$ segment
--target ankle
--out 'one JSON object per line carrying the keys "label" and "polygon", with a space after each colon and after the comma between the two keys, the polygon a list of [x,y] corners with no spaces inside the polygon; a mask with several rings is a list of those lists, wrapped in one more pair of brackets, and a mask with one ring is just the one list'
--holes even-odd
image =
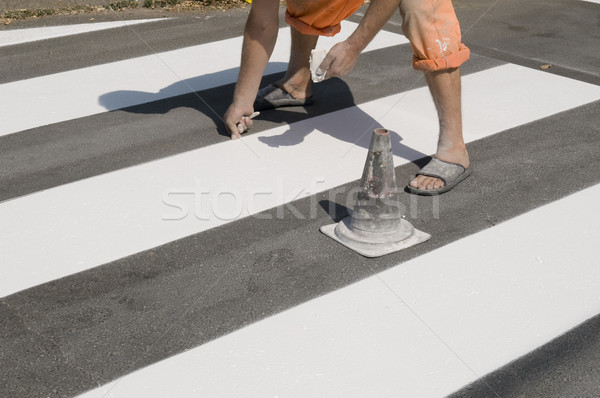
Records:
{"label": "ankle", "polygon": [[456,163],[460,164],[466,167],[470,166],[470,161],[468,153],[465,146],[464,145],[460,146],[455,146],[449,149],[438,149],[435,156],[439,159],[449,162]]}
{"label": "ankle", "polygon": [[312,90],[310,79],[304,80],[294,79],[296,80],[284,80],[276,83],[275,85],[281,88],[290,94],[295,98],[300,99],[310,97]]}

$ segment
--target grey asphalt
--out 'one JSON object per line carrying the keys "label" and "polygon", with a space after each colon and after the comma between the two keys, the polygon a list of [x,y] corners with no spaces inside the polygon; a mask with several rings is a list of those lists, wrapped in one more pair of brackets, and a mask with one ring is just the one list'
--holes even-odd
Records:
{"label": "grey asphalt", "polygon": [[[144,366],[196,346],[442,246],[600,182],[600,102],[595,102],[470,143],[468,148],[478,171],[450,194],[439,197],[440,219],[431,213],[433,198],[417,198],[418,214],[410,219],[417,228],[431,232],[435,239],[405,251],[369,261],[314,233],[320,226],[347,215],[346,204],[328,192],[291,203],[301,214],[308,214],[313,200],[320,204],[316,217],[297,220],[289,206],[265,212],[271,219],[248,218],[0,299],[0,397],[73,396]],[[227,140],[222,130],[214,132],[220,118],[191,94],[141,105],[0,137],[0,200],[7,200],[44,189]],[[456,0],[455,7],[464,31],[464,40],[474,54],[463,68],[464,75],[510,62],[537,69],[543,64],[552,64],[546,72],[600,85],[600,6],[578,1]],[[125,28],[0,48],[1,83],[34,77],[241,35],[247,8],[221,13],[168,15],[176,19],[135,27],[136,34]],[[600,317],[596,317],[558,339],[455,393],[452,397],[600,397],[599,337]],[[254,132],[372,100],[425,84],[410,66],[410,47],[400,46],[363,55],[351,75],[315,86],[315,96],[337,99],[317,102],[313,107],[280,112],[264,112],[256,122]],[[224,112],[232,95],[233,85],[199,92],[217,113]],[[83,22],[90,19],[82,15],[16,23],[8,28]],[[95,20],[148,17],[148,10],[98,16]],[[423,161],[396,168],[398,181],[406,181]],[[400,17],[396,14],[384,29],[400,32]],[[265,76],[264,83],[276,80],[280,75]],[[412,199],[405,194],[402,199],[407,206]],[[409,149],[397,145],[397,154]]]}

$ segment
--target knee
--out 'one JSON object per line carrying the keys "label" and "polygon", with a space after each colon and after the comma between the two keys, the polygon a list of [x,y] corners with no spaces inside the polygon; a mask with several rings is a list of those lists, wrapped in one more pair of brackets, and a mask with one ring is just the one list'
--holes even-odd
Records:
{"label": "knee", "polygon": [[411,15],[413,14],[418,15],[424,18],[433,18],[434,10],[435,7],[434,2],[430,1],[418,0],[402,0],[399,6],[399,10],[403,18],[406,15]]}
{"label": "knee", "polygon": [[410,40],[418,40],[418,36],[425,34],[431,29],[435,29],[435,20],[434,9],[431,1],[415,0],[402,0],[399,8],[402,19],[402,30],[405,36]]}

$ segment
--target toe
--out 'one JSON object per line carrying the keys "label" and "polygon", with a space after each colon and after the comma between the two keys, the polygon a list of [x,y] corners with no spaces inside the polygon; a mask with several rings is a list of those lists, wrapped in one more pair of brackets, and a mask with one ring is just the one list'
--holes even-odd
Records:
{"label": "toe", "polygon": [[444,185],[443,181],[438,178],[430,177],[425,177],[417,181],[418,185],[414,185],[412,186],[422,190],[429,191],[435,190],[440,188]]}
{"label": "toe", "polygon": [[443,181],[439,179],[435,179],[434,185],[434,189],[438,189],[444,186],[444,185]]}
{"label": "toe", "polygon": [[438,189],[444,186],[444,182],[438,178],[419,175],[409,182],[410,187],[418,189],[423,190],[429,191]]}
{"label": "toe", "polygon": [[414,179],[410,181],[409,185],[414,188],[419,188],[423,179],[423,176],[418,176],[414,178]]}
{"label": "toe", "polygon": [[427,184],[425,189],[429,191],[433,190],[435,186],[435,180],[434,178],[430,178],[427,180]]}

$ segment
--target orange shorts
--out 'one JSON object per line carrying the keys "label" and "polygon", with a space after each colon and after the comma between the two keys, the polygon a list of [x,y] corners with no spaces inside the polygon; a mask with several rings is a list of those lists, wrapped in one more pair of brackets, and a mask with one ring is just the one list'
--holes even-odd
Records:
{"label": "orange shorts", "polygon": [[414,54],[413,59],[413,67],[418,70],[427,71],[445,70],[458,67],[470,58],[470,51],[461,41],[460,27],[451,0],[402,0],[400,4],[400,12],[403,20],[402,25],[402,30],[406,37],[410,40]]}
{"label": "orange shorts", "polygon": [[[461,41],[460,27],[451,0],[401,0],[399,9],[403,20],[402,27],[403,32],[410,41],[414,52],[413,61],[413,67],[418,70],[433,71],[455,68],[463,64],[470,56],[470,51]],[[353,14],[362,4],[364,0],[287,0],[286,22],[303,34],[314,35],[333,36],[339,32],[341,21]]]}
{"label": "orange shorts", "polygon": [[346,19],[362,6],[364,0],[287,0],[287,9],[285,18],[287,23],[295,28],[300,32],[304,34],[310,35],[333,36],[340,32],[341,28],[340,24],[342,20]]}

